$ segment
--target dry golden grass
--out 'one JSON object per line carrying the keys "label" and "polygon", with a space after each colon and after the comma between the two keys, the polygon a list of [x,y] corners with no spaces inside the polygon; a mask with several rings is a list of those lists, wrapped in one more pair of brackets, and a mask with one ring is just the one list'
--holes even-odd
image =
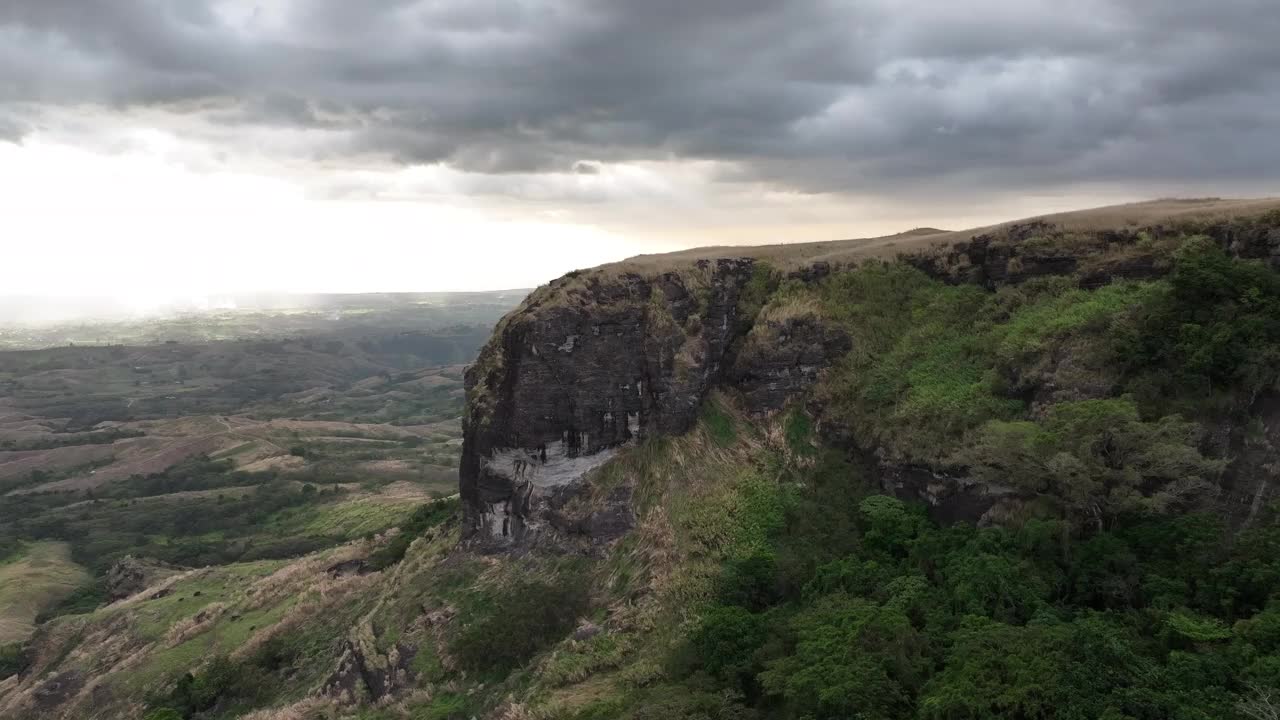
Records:
{"label": "dry golden grass", "polygon": [[891,258],[900,253],[925,250],[937,244],[950,244],[967,240],[976,235],[996,232],[1010,225],[1040,220],[1060,226],[1065,230],[1086,232],[1110,229],[1139,228],[1156,225],[1221,220],[1259,215],[1272,210],[1280,210],[1280,198],[1246,199],[1166,199],[1045,215],[962,231],[946,231],[929,228],[922,228],[884,237],[776,245],[742,246],[713,246],[657,255],[640,255],[599,269],[611,274],[633,272],[648,275],[689,265],[698,260],[743,257],[765,260],[784,270],[807,266],[817,262],[848,263],[870,258]]}
{"label": "dry golden grass", "polygon": [[782,323],[788,320],[804,317],[822,317],[824,312],[823,306],[816,298],[808,297],[789,298],[783,302],[770,303],[762,310],[758,320],[764,323]]}
{"label": "dry golden grass", "polygon": [[339,716],[341,709],[336,702],[328,698],[313,697],[302,700],[284,707],[261,710],[242,716],[241,720],[314,720],[318,718],[329,718]]}

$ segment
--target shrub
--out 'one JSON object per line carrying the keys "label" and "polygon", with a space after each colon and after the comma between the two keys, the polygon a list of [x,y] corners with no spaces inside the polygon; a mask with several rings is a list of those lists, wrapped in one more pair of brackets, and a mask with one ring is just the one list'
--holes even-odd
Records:
{"label": "shrub", "polygon": [[99,581],[77,589],[54,606],[43,610],[36,617],[37,625],[59,616],[82,614],[91,612],[107,602],[109,598],[104,583]]}
{"label": "shrub", "polygon": [[1141,511],[1170,512],[1185,500],[1211,488],[1225,463],[1203,457],[1197,445],[1199,428],[1173,415],[1150,422],[1141,421],[1133,401],[1126,399],[1105,399],[1052,404],[1043,419],[1035,421],[989,422],[976,435],[970,445],[952,458],[957,463],[968,466],[976,477],[997,484],[1009,485],[1055,499],[1068,515],[1085,516],[1100,527],[1118,513]]}
{"label": "shrub", "polygon": [[778,601],[780,597],[777,579],[778,570],[775,556],[767,553],[757,553],[743,558],[732,560],[728,563],[718,583],[718,594],[720,602],[726,605],[733,605],[757,612]]}
{"label": "shrub", "polygon": [[235,661],[224,655],[213,657],[198,673],[187,672],[181,676],[166,695],[150,699],[154,712],[177,711],[181,717],[189,717],[209,710],[219,705],[250,706],[263,700],[270,689],[265,676],[266,669],[249,663]]}
{"label": "shrub", "polygon": [[711,674],[722,679],[734,679],[740,676],[748,677],[754,674],[753,655],[764,642],[767,636],[766,620],[741,607],[733,606],[719,606],[705,614],[699,626],[692,636],[691,643],[704,669]]}
{"label": "shrub", "polygon": [[545,577],[518,576],[504,585],[473,593],[464,607],[462,617],[468,618],[450,642],[450,651],[464,668],[481,672],[506,672],[525,663],[538,652],[566,635],[589,606],[586,580],[574,572],[558,572]]}
{"label": "shrub", "polygon": [[22,643],[13,643],[0,646],[0,680],[24,672],[30,664],[30,659]]}
{"label": "shrub", "polygon": [[825,598],[793,619],[791,626],[797,637],[795,653],[771,662],[759,678],[764,689],[784,702],[797,717],[887,719],[910,716],[912,691],[921,685],[931,664],[926,654],[927,644],[904,615],[896,609],[879,607],[867,601],[839,594]]}

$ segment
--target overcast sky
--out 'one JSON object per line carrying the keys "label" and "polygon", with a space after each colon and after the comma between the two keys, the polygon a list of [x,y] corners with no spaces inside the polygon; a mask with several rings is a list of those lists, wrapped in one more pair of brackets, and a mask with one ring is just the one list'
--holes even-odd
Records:
{"label": "overcast sky", "polygon": [[536,285],[569,270],[637,254],[698,245],[874,236],[922,225],[959,228],[1050,211],[1169,195],[1259,196],[1280,193],[1280,4],[1273,0],[788,0],[0,0],[0,181],[2,294],[114,294],[145,299],[244,290],[327,291],[482,289]]}

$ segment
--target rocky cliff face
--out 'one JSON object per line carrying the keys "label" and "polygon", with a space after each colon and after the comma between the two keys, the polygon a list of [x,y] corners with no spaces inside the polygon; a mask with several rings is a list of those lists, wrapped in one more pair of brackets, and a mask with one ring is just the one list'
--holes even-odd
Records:
{"label": "rocky cliff face", "polygon": [[[760,300],[751,297],[765,267],[748,258],[702,260],[668,272],[636,272],[610,267],[568,275],[538,290],[502,321],[466,377],[468,398],[460,481],[468,543],[492,549],[526,547],[545,537],[606,541],[627,532],[632,520],[626,487],[584,508],[576,502],[587,475],[608,461],[619,446],[650,434],[681,434],[693,425],[703,398],[715,385],[732,385],[751,414],[774,412],[815,385],[825,369],[851,350],[849,337],[815,312],[758,313]],[[903,258],[929,275],[953,283],[976,283],[992,289],[1047,275],[1075,275],[1086,288],[1125,278],[1151,278],[1167,272],[1169,255],[1187,233],[1206,233],[1235,254],[1280,265],[1280,232],[1272,222],[1251,221],[1188,227],[1069,232],[1042,222],[1024,223]],[[882,467],[885,489],[929,501],[943,518],[973,520],[985,517],[1007,492],[914,467]],[[1109,386],[1102,368],[1081,366],[1080,358],[1066,357],[1040,369],[1045,377],[1026,380],[1047,397],[1089,395],[1080,378]],[[819,261],[791,272],[792,281],[815,282],[840,269]],[[1251,488],[1241,488],[1249,503],[1255,497]],[[828,428],[829,434],[840,441],[840,428]],[[857,438],[843,437],[844,443],[857,448]]]}
{"label": "rocky cliff face", "polygon": [[467,375],[468,411],[465,418],[461,486],[468,535],[474,543],[495,547],[527,544],[548,533],[585,535],[598,540],[616,536],[630,528],[627,498],[612,496],[584,516],[562,512],[589,472],[606,462],[618,446],[650,434],[679,434],[692,427],[706,392],[726,380],[742,385],[752,409],[761,412],[780,408],[793,394],[809,386],[822,368],[848,350],[848,340],[809,316],[763,323],[746,343],[757,310],[743,300],[748,284],[763,280],[752,259],[723,259],[653,276],[605,270],[567,276],[539,290],[503,321]]}
{"label": "rocky cliff face", "polygon": [[500,546],[527,541],[547,529],[547,510],[561,506],[584,475],[610,458],[612,448],[650,433],[680,433],[690,428],[706,389],[721,376],[738,324],[738,298],[753,271],[749,259],[699,263],[692,272],[645,277],[638,274],[597,272],[567,276],[535,292],[502,323],[467,374],[468,410],[465,419],[461,485],[468,531],[473,539]]}

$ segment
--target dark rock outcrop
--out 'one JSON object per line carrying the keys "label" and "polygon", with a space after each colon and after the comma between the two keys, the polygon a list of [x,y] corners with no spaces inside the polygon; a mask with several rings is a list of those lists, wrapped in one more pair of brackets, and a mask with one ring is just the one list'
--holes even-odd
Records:
{"label": "dark rock outcrop", "polygon": [[1120,279],[1141,280],[1159,277],[1170,271],[1172,253],[1186,236],[1203,235],[1213,240],[1235,257],[1266,261],[1272,268],[1280,270],[1280,217],[1265,215],[1228,221],[1173,224],[1087,231],[1067,229],[1041,220],[1015,224],[931,251],[906,255],[903,259],[932,277],[951,283],[974,283],[990,289],[1017,284],[1039,277],[1077,274],[1080,287],[1095,288]]}
{"label": "dark rock outcrop", "polygon": [[990,524],[1009,511],[1010,505],[1016,505],[1019,499],[1011,489],[977,482],[967,477],[944,474],[927,467],[912,465],[883,464],[877,467],[883,490],[905,500],[923,501],[928,505],[930,518],[941,524],[963,522],[980,525]]}
{"label": "dark rock outcrop", "polygon": [[[753,261],[744,259],[703,261],[687,271],[645,276],[634,272],[572,274],[536,291],[521,307],[504,319],[466,378],[468,397],[460,487],[469,538],[500,547],[522,542],[551,528],[548,510],[555,510],[590,471],[607,461],[615,447],[648,434],[679,434],[691,428],[704,395],[725,374],[730,348],[740,332],[738,298],[752,274]],[[609,535],[623,520],[615,514],[595,521]]]}
{"label": "dark rock outcrop", "polygon": [[1249,412],[1250,421],[1243,424],[1224,422],[1217,428],[1210,428],[1208,442],[1217,455],[1226,456],[1230,461],[1221,480],[1219,491],[1212,503],[1213,509],[1227,520],[1231,527],[1242,529],[1251,526],[1260,513],[1280,497],[1280,395],[1266,392],[1256,400]]}
{"label": "dark rock outcrop", "polygon": [[[155,561],[136,558],[132,556],[125,556],[109,568],[105,578],[105,585],[109,601],[116,601],[132,596],[181,571],[180,569]],[[164,597],[158,593],[155,597]],[[170,592],[160,591],[166,595]]]}
{"label": "dark rock outcrop", "polygon": [[414,648],[397,643],[385,652],[379,650],[373,638],[377,633],[371,626],[362,626],[345,643],[337,668],[323,684],[323,693],[347,703],[372,702],[393,694],[406,686],[412,674],[411,665],[416,652]]}
{"label": "dark rock outcrop", "polygon": [[326,573],[332,578],[337,578],[355,576],[362,576],[368,574],[373,571],[366,558],[356,558],[334,564],[326,569]]}
{"label": "dark rock outcrop", "polygon": [[85,676],[77,670],[70,670],[58,674],[37,686],[32,694],[37,708],[46,709],[57,707],[73,697],[85,685]]}
{"label": "dark rock outcrop", "polygon": [[748,336],[728,378],[742,394],[749,409],[757,414],[781,410],[790,400],[814,385],[822,371],[849,352],[852,346],[850,339],[842,329],[824,321],[814,313],[803,314],[775,319],[761,318]]}

